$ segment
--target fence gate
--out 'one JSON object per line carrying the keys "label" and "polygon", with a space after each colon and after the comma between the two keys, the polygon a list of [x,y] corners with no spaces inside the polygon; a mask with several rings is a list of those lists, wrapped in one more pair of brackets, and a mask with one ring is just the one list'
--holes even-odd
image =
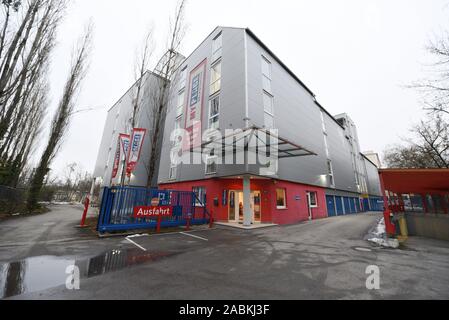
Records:
{"label": "fence gate", "polygon": [[[159,218],[161,227],[173,227],[187,225],[187,221],[190,220],[190,225],[208,224],[210,220],[210,215],[207,211],[205,206],[196,196],[195,192],[150,189],[135,187],[117,187],[107,188],[103,188],[103,194],[100,209],[100,213],[97,227],[97,231],[101,233],[117,231],[157,228]],[[136,218],[134,215],[134,207],[170,207],[171,211],[171,216],[154,216],[142,218]]]}

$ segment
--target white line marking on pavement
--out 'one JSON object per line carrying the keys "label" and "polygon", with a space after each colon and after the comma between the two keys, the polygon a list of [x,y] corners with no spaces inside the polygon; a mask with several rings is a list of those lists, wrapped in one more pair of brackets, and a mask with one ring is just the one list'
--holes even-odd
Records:
{"label": "white line marking on pavement", "polygon": [[146,249],[135,242],[128,238],[125,239],[139,248],[144,251],[148,251]]}
{"label": "white line marking on pavement", "polygon": [[149,234],[134,234],[136,235],[131,235],[126,238],[132,239],[130,238],[136,238],[140,237],[149,236]]}
{"label": "white line marking on pavement", "polygon": [[208,239],[193,235],[188,233],[182,232],[179,233],[181,234],[195,238],[205,241],[208,241]]}

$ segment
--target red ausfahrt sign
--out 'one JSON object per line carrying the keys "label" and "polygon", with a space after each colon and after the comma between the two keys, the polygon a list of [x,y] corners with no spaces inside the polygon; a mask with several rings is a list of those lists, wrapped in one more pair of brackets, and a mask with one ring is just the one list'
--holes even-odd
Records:
{"label": "red ausfahrt sign", "polygon": [[173,214],[173,207],[169,206],[141,206],[137,207],[134,207],[134,217],[137,218],[147,218],[163,216],[172,216]]}

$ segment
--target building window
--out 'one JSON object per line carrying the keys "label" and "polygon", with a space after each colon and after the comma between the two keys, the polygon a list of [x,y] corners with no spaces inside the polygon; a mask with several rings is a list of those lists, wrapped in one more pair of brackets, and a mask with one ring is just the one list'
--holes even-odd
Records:
{"label": "building window", "polygon": [[172,164],[170,168],[169,175],[169,180],[176,180],[177,176],[177,166]]}
{"label": "building window", "polygon": [[180,78],[179,89],[182,90],[185,88],[187,80],[187,66],[183,68],[180,73]]}
{"label": "building window", "polygon": [[211,154],[206,156],[206,174],[215,174],[217,171],[217,163],[218,157],[214,154],[214,150],[212,150]]}
{"label": "building window", "polygon": [[185,98],[185,89],[178,94],[178,101],[177,106],[176,117],[182,116],[183,112],[184,112]]}
{"label": "building window", "polygon": [[262,65],[263,85],[263,90],[268,91],[266,92],[271,93],[271,82],[272,78],[271,73],[271,64],[266,58],[262,56]]}
{"label": "building window", "polygon": [[335,187],[334,176],[332,162],[331,160],[327,160],[327,167],[329,179],[331,187]]}
{"label": "building window", "polygon": [[285,209],[287,208],[286,203],[286,190],[284,189],[276,189],[276,203],[277,209]]}
{"label": "building window", "polygon": [[273,129],[274,127],[274,114],[273,97],[269,94],[265,92],[263,94],[264,114],[264,125],[266,129]]}
{"label": "building window", "polygon": [[222,35],[221,33],[216,37],[214,39],[212,45],[212,61],[216,61],[218,59],[222,56]]}
{"label": "building window", "polygon": [[216,96],[210,100],[209,105],[209,128],[212,129],[217,129],[219,128],[219,124],[220,104],[220,100],[219,96]]}
{"label": "building window", "polygon": [[315,208],[318,207],[317,196],[317,192],[308,192],[307,195],[309,203],[309,205],[311,208]]}
{"label": "building window", "polygon": [[214,64],[211,68],[211,76],[210,95],[212,95],[221,90],[221,61],[217,62],[219,63]]}
{"label": "building window", "polygon": [[264,117],[264,125],[266,129],[274,129],[274,110],[273,95],[271,94],[272,90],[271,85],[272,74],[271,70],[271,64],[269,60],[262,56],[262,71],[263,91],[263,95]]}
{"label": "building window", "polygon": [[195,194],[196,195],[195,202],[195,206],[200,207],[202,207],[206,205],[206,188],[204,187],[193,187],[192,190]]}

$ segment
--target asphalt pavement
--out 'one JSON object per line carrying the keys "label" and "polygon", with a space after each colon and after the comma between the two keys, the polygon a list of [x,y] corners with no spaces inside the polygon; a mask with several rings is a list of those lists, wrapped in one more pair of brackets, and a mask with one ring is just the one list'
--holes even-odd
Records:
{"label": "asphalt pavement", "polygon": [[[52,207],[52,212],[38,216],[8,220],[0,223],[0,296],[9,299],[260,299],[449,299],[449,242],[420,238],[411,238],[401,250],[375,248],[363,239],[369,229],[375,225],[381,213],[362,214],[331,218],[287,226],[280,226],[250,231],[220,227],[210,230],[206,228],[182,233],[99,239],[90,231],[75,228],[81,216],[81,208],[69,206]],[[68,290],[65,282],[67,277],[66,270],[69,265],[78,266],[81,276],[79,290]],[[380,271],[380,290],[368,290],[366,284],[368,275],[366,271],[369,266],[376,266]]]}

